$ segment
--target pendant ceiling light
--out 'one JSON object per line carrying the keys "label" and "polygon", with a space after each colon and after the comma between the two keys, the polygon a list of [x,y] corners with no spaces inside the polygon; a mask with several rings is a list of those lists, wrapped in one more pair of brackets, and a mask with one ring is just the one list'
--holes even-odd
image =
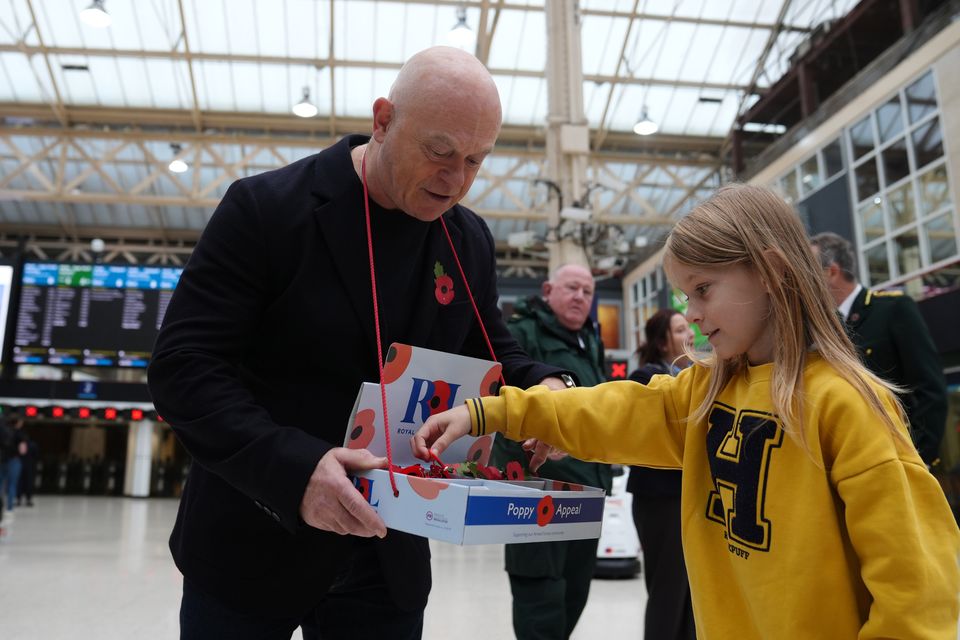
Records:
{"label": "pendant ceiling light", "polygon": [[104,0],[93,0],[92,4],[86,8],[80,11],[80,19],[89,26],[96,28],[104,28],[109,27],[112,23],[112,19],[106,11],[104,7]]}
{"label": "pendant ceiling light", "polygon": [[310,92],[308,86],[304,86],[302,92],[302,97],[301,101],[295,104],[292,108],[294,114],[302,118],[310,118],[316,116],[318,112],[318,108],[310,101]]}
{"label": "pendant ceiling light", "polygon": [[658,124],[649,118],[646,105],[642,110],[640,120],[634,125],[633,130],[637,135],[646,136],[651,135],[657,132],[659,128]]}
{"label": "pendant ceiling light", "polygon": [[177,157],[181,150],[181,145],[177,144],[171,144],[171,149],[175,158],[169,163],[168,168],[172,173],[184,173],[189,169],[189,165],[183,160]]}
{"label": "pendant ceiling light", "polygon": [[449,45],[465,50],[470,49],[474,46],[475,40],[475,35],[472,29],[468,25],[466,19],[466,6],[460,6],[457,10],[457,22],[447,35],[446,40]]}

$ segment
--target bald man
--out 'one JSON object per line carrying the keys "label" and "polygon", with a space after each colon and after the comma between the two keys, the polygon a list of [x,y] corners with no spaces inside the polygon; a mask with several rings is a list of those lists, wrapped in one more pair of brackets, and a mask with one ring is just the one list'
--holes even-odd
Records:
{"label": "bald man", "polygon": [[299,625],[305,638],[419,638],[431,580],[427,540],[388,529],[347,478],[349,473],[387,465],[367,451],[340,448],[360,382],[379,380],[370,255],[374,261],[383,352],[393,341],[482,358],[490,356],[457,264],[458,256],[507,382],[524,387],[541,382],[560,389],[562,370],[533,362],[518,346],[500,318],[494,269],[494,242],[483,220],[457,203],[467,193],[483,160],[492,150],[500,128],[501,112],[496,86],[480,61],[458,50],[439,46],[417,54],[402,68],[388,96],[373,102],[373,136],[349,136],[322,152],[275,171],[237,181],[229,189],[208,224],[187,265],[168,308],[149,369],[149,384],[156,406],[194,459],[170,542],[173,558],[184,576],[180,638],[288,639]]}

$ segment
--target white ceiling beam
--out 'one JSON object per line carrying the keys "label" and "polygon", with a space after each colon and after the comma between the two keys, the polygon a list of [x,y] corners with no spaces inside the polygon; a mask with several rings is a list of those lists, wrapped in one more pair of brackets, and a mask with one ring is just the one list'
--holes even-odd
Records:
{"label": "white ceiling beam", "polygon": [[248,167],[251,161],[259,155],[264,148],[260,146],[254,146],[254,149],[246,154],[238,161],[234,163],[228,163],[212,148],[207,148],[207,152],[213,157],[217,165],[221,170],[220,175],[203,187],[198,194],[201,197],[205,197],[214,191],[216,187],[232,177],[235,180],[241,178],[241,170]]}
{"label": "white ceiling beam", "polygon": [[[596,134],[591,148],[597,149],[601,148],[607,130],[606,123],[609,110],[613,97],[616,88],[615,84],[611,83],[604,106]],[[628,23],[619,54],[614,75],[619,77],[621,68],[624,64],[625,60],[625,55],[634,24],[634,20],[632,18]],[[634,12],[639,4],[639,0],[634,0]]]}
{"label": "white ceiling beam", "polygon": [[28,171],[43,183],[49,184],[47,177],[40,170],[36,164],[38,160],[48,155],[50,151],[60,143],[60,140],[55,140],[47,144],[34,154],[28,156],[21,151],[8,136],[0,136],[0,141],[4,142],[11,150],[13,155],[20,164],[12,171],[0,179],[0,189],[4,188],[17,177],[23,173]]}
{"label": "white ceiling beam", "polygon": [[[725,154],[733,140],[733,134],[738,125],[737,120],[744,112],[746,102],[751,94],[752,90],[756,85],[765,68],[767,59],[778,37],[781,30],[776,27],[771,30],[763,50],[759,56],[746,90],[740,99],[735,117],[728,132],[721,149],[721,155]],[[791,4],[791,0],[782,0],[782,4],[775,24],[781,24],[785,18]]]}
{"label": "white ceiling beam", "polygon": [[103,163],[112,161],[115,156],[121,151],[128,146],[129,142],[122,141],[102,157],[92,158],[83,150],[77,139],[65,138],[61,140],[66,144],[68,141],[70,146],[74,147],[80,154],[82,161],[89,163],[88,167],[63,187],[62,191],[69,192],[78,187],[88,178],[95,173],[99,173],[106,183],[115,188],[115,191],[122,193],[123,189],[113,181],[111,177],[105,174],[103,170]]}
{"label": "white ceiling beam", "polygon": [[192,244],[200,236],[196,230],[169,230],[165,236],[159,229],[148,227],[140,227],[122,228],[106,226],[88,226],[78,227],[76,233],[65,237],[61,227],[53,225],[14,223],[0,223],[0,247],[15,246],[20,237],[49,239],[54,242],[66,242],[72,237],[80,238],[123,239],[127,241],[156,242],[156,243],[171,242],[176,244],[156,244],[154,250],[167,250],[176,248],[177,243]]}
{"label": "white ceiling beam", "polygon": [[51,191],[38,191],[19,189],[1,189],[0,194],[0,204],[4,201],[39,202],[67,202],[85,204],[107,204],[120,205],[129,204],[149,206],[177,206],[213,209],[219,202],[219,198],[195,198],[189,195],[181,196],[99,192],[85,192],[65,194],[61,194]]}
{"label": "white ceiling beam", "polygon": [[[751,21],[744,21],[713,19],[691,16],[679,16],[672,18],[667,15],[642,12],[632,12],[586,8],[579,11],[580,15],[587,17],[591,16],[626,19],[633,18],[650,21],[668,21],[719,26],[730,26],[751,29],[770,29],[775,26],[770,23]],[[475,8],[482,8],[484,0],[380,0],[384,2],[392,1],[399,4],[424,4],[436,6],[443,6]],[[544,6],[529,5],[514,3],[501,2],[500,7],[505,10],[513,11],[544,12]],[[811,28],[792,25],[783,28],[793,31],[808,33]]]}
{"label": "white ceiling beam", "polygon": [[704,188],[709,181],[715,178],[719,178],[720,167],[718,166],[716,171],[707,172],[697,183],[686,188],[686,193],[671,209],[665,216],[672,219],[680,210],[688,199],[695,196],[700,189]]}
{"label": "white ceiling beam", "polygon": [[[204,145],[207,149],[212,145],[235,146],[259,146],[267,150],[277,160],[276,164],[259,163],[255,166],[264,168],[287,165],[292,161],[282,153],[286,148],[319,150],[336,142],[338,137],[327,136],[317,137],[282,135],[274,132],[257,135],[251,133],[235,134],[207,131],[199,133],[193,132],[128,129],[99,129],[75,127],[64,129],[57,127],[0,125],[0,139],[12,147],[15,139],[31,139],[48,150],[57,143],[52,138],[92,139],[106,141],[125,141],[129,143],[156,141],[167,143],[176,140],[191,146]],[[700,138],[691,152],[683,153],[674,148],[670,152],[656,153],[656,147],[648,147],[642,152],[635,152],[625,145],[589,154],[595,162],[713,167],[719,164],[718,156],[697,149],[719,144],[720,138]],[[544,153],[542,143],[536,144],[537,128],[504,128],[495,148],[494,154],[542,161]],[[115,164],[139,164],[142,160],[113,158]],[[12,154],[19,162],[28,156],[16,148]],[[353,131],[359,131],[370,124],[364,119],[362,125],[358,119]],[[65,158],[65,162],[83,159],[73,155]],[[631,133],[625,141],[637,138]],[[157,159],[154,164],[166,166]],[[0,146],[1,158],[4,147]]]}
{"label": "white ceiling beam", "polygon": [[[234,135],[161,131],[110,131],[92,128],[26,127],[0,125],[0,160],[14,163],[11,173],[17,173],[0,188],[0,221],[0,233],[79,237],[93,235],[167,242],[194,241],[219,202],[224,182],[248,173],[272,169],[288,164],[287,154],[294,159],[322,146],[317,141],[273,135]],[[701,154],[683,156],[646,153],[606,152],[590,154],[589,160],[594,179],[615,192],[614,203],[594,211],[591,224],[641,227],[647,231],[673,223],[672,213],[665,215],[639,194],[641,187],[673,187],[679,175],[670,167],[716,168],[717,157]],[[489,202],[489,194],[502,194],[505,205],[500,208],[473,207],[478,214],[492,222],[517,220],[520,225],[551,225],[549,213],[531,200],[529,179],[544,159],[543,147],[500,145],[481,173],[489,185],[464,204]],[[192,189],[152,153],[150,142],[167,142],[173,134],[184,145],[177,157],[205,158],[208,166],[205,177],[193,166]],[[78,225],[73,210],[78,205],[99,206],[98,219],[113,217],[113,227]],[[149,228],[131,227],[125,213],[130,205],[146,207],[154,222]],[[54,214],[60,224],[23,224],[22,211],[37,208]],[[165,208],[186,209],[187,219],[172,229],[164,218]],[[38,182],[23,179],[24,172],[47,166],[52,177]],[[645,184],[655,167],[666,168],[670,182]],[[642,167],[629,182],[606,178],[622,174],[624,165]],[[622,214],[612,210],[624,197],[639,205],[640,215],[626,213],[637,208],[621,206]],[[84,182],[96,172],[104,179],[101,187]],[[177,189],[156,187],[162,175]],[[64,179],[65,169],[74,171],[71,180]],[[240,158],[230,163],[224,158]]]}
{"label": "white ceiling beam", "polygon": [[482,192],[472,199],[475,202],[481,202],[494,192],[502,188],[507,181],[513,179],[515,173],[521,168],[527,164],[528,159],[519,157],[508,171],[499,175],[494,175],[490,173],[482,167],[477,175],[488,181],[487,187]]}
{"label": "white ceiling beam", "polygon": [[[298,118],[292,114],[276,114],[206,111],[202,115],[206,128],[220,130],[216,133],[187,131],[180,128],[192,128],[192,115],[188,110],[94,107],[67,107],[68,118],[76,124],[69,131],[82,135],[107,138],[130,134],[153,140],[176,141],[201,139],[231,144],[240,140],[254,140],[260,138],[247,132],[258,131],[276,139],[281,146],[322,148],[335,142],[341,134],[370,132],[371,122],[368,117],[338,118],[338,132],[329,136],[323,120]],[[706,154],[712,158],[717,156],[723,139],[719,137],[661,134],[644,140],[632,132],[618,132],[607,133],[602,153],[621,153],[627,162],[636,157],[630,154],[655,155],[658,151],[676,156]],[[60,135],[65,129],[43,126],[49,119],[49,106],[42,103],[0,103],[0,112],[9,118],[34,122],[41,126],[0,126],[0,131],[23,131],[27,136],[38,130],[52,131],[51,135]],[[543,127],[506,124],[501,129],[498,144],[526,146],[542,150],[546,136]],[[140,127],[170,127],[166,132],[143,132]],[[110,130],[98,131],[88,126],[110,127]],[[231,130],[243,130],[234,134]]]}
{"label": "white ceiling beam", "polygon": [[[53,111],[61,125],[67,126],[68,122],[67,118],[65,114],[64,104],[52,66],[50,62],[50,54],[45,52],[43,54],[44,62],[48,72],[49,78],[54,95],[50,105]],[[36,16],[32,0],[26,0],[27,5],[33,25],[33,30],[39,43],[39,49],[42,50],[46,49]],[[23,41],[11,46],[16,50],[25,52],[30,47]]]}
{"label": "white ceiling beam", "polygon": [[192,100],[192,106],[191,110],[194,126],[197,131],[202,131],[203,127],[200,107],[198,99],[197,85],[194,72],[193,63],[188,37],[183,4],[183,0],[178,0],[178,6],[181,30],[181,38],[183,43],[185,60],[186,60],[190,85]]}
{"label": "white ceiling beam", "polygon": [[146,165],[150,171],[147,176],[131,188],[128,192],[132,195],[137,195],[143,192],[155,182],[161,176],[168,171],[168,163],[161,162],[153,155],[142,141],[138,140],[135,143],[143,154],[143,159],[134,162],[138,165]]}
{"label": "white ceiling beam", "polygon": [[[336,98],[335,69],[331,65],[330,72],[330,103],[329,126],[329,135],[334,136],[337,130]],[[335,56],[335,46],[334,42],[335,34],[335,3],[331,0],[329,3],[329,37],[328,60],[332,61]]]}
{"label": "white ceiling beam", "polygon": [[[36,55],[83,56],[116,58],[161,59],[180,61],[205,61],[271,64],[286,66],[315,66],[318,70],[325,67],[338,68],[386,69],[399,70],[403,63],[366,60],[298,57],[294,56],[270,56],[255,54],[238,54],[157,50],[68,47],[50,47],[35,45],[0,44],[0,52],[18,52],[29,56]],[[722,91],[745,91],[749,85],[734,83],[708,82],[652,77],[637,77],[584,73],[584,81],[599,83],[630,84],[706,89]],[[534,78],[545,78],[545,72],[536,70],[497,68],[489,68],[490,74],[497,75]]]}
{"label": "white ceiling beam", "polygon": [[645,179],[653,172],[656,167],[642,167],[638,166],[637,173],[631,182],[622,186],[614,195],[613,199],[605,206],[597,210],[597,213],[601,215],[606,214],[611,211],[621,201],[626,198],[631,199],[644,209],[649,216],[656,216],[657,212],[647,199],[643,198],[635,193],[635,189],[642,185]]}

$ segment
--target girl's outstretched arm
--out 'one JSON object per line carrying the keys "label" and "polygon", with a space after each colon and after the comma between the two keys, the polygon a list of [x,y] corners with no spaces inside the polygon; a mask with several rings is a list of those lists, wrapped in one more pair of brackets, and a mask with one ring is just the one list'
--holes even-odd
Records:
{"label": "girl's outstretched arm", "polygon": [[423,459],[430,457],[430,448],[439,455],[454,441],[464,435],[481,436],[496,432],[516,441],[536,439],[586,461],[635,464],[660,468],[681,468],[683,456],[686,408],[691,404],[692,375],[675,377],[657,376],[646,386],[627,381],[608,382],[592,387],[552,391],[540,385],[527,390],[505,387],[498,396],[468,399],[465,405],[428,419],[412,439],[413,454]]}

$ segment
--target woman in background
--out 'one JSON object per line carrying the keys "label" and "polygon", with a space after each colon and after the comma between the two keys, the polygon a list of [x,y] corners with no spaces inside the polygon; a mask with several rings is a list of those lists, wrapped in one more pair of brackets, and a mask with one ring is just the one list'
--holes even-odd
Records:
{"label": "woman in background", "polygon": [[[631,466],[626,489],[633,494],[632,505],[634,521],[643,551],[644,565],[643,571],[648,595],[645,616],[645,637],[669,640],[688,640],[696,637],[689,585],[682,550],[680,525],[681,471]],[[670,307],[656,312],[645,324],[645,342],[638,351],[641,367],[630,374],[629,379],[646,385],[653,376],[661,374],[674,375],[690,364],[685,349],[692,347],[694,333],[680,312]]]}

